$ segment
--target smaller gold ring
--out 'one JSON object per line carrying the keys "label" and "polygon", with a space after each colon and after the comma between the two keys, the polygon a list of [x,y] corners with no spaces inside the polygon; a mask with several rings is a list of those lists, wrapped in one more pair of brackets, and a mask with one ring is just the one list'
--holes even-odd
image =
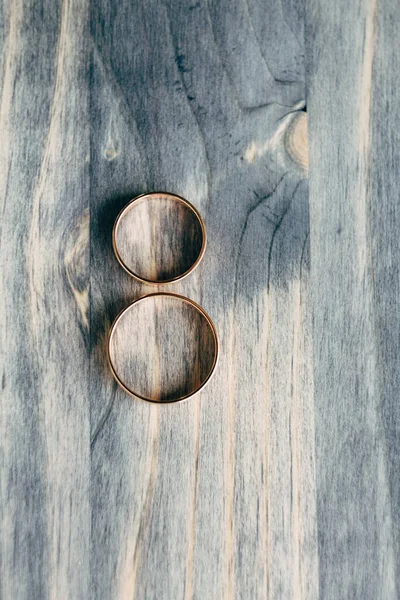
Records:
{"label": "smaller gold ring", "polygon": [[[170,292],[155,292],[141,297],[135,300],[121,311],[114,320],[110,330],[107,347],[107,355],[108,361],[113,377],[122,389],[134,398],[148,402],[158,404],[168,404],[182,402],[188,399],[203,390],[211,378],[215,371],[217,365],[219,354],[219,346],[218,335],[213,321],[204,309],[194,301],[184,296]],[[182,301],[193,307],[206,321],[211,331],[214,343],[214,352],[212,364],[207,374],[199,386],[189,393],[179,397],[163,401],[148,397],[138,393],[125,384],[118,374],[111,357],[111,346],[114,335],[119,322],[125,313],[131,309],[135,305],[153,297],[171,297]]]}
{"label": "smaller gold ring", "polygon": [[[112,241],[114,252],[119,263],[126,272],[132,277],[142,283],[154,285],[162,285],[171,283],[182,279],[193,272],[202,259],[205,252],[207,241],[205,223],[197,209],[187,200],[179,195],[165,192],[153,192],[142,194],[131,200],[120,212],[114,224],[112,235]],[[117,239],[117,231],[120,224],[127,212],[131,210],[133,205],[146,200],[156,198],[172,200],[188,208],[195,216],[201,228],[202,242],[198,256],[191,266],[183,273],[171,278],[163,280],[153,280],[140,275],[129,267],[123,259],[118,248]]]}

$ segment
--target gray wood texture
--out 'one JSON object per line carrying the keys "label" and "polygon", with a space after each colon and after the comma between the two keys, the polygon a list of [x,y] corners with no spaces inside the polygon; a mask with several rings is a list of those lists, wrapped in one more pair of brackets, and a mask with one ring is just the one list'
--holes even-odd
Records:
{"label": "gray wood texture", "polygon": [[[4,0],[1,23],[0,185],[1,195],[1,357],[0,600],[80,598],[154,600],[394,599],[400,597],[399,554],[399,249],[398,168],[400,150],[397,38],[399,11],[394,0],[328,3],[324,0],[229,1],[84,0]],[[189,278],[164,288],[190,297],[205,308],[217,327],[222,348],[217,372],[205,390],[185,404],[157,406],[133,400],[116,385],[106,362],[107,336],[113,319],[131,300],[157,289],[137,283],[124,272],[113,255],[110,233],[119,210],[135,195],[157,189],[183,195],[199,209],[206,223],[209,244],[203,261]],[[145,339],[149,324],[144,318],[142,356],[148,348],[150,363],[159,359],[160,348]]]}
{"label": "gray wood texture", "polygon": [[348,4],[340,2],[327,6],[322,19],[318,3],[311,0],[305,40],[311,40],[307,47],[310,162],[311,281],[314,328],[313,348],[315,381],[316,467],[320,572],[320,585],[327,598],[379,598],[392,599],[400,597],[399,461],[400,455],[399,356],[400,333],[399,234],[400,229],[398,160],[400,151],[398,104],[400,97],[397,81],[399,66],[394,42],[400,22],[398,5],[394,2]]}
{"label": "gray wood texture", "polygon": [[19,0],[2,4],[2,46],[0,123],[1,253],[1,414],[1,541],[0,594],[2,599],[86,597],[89,584],[88,556],[90,539],[89,369],[88,351],[89,329],[88,299],[89,285],[88,211],[89,207],[89,102],[87,44],[88,6],[79,2],[43,3]]}

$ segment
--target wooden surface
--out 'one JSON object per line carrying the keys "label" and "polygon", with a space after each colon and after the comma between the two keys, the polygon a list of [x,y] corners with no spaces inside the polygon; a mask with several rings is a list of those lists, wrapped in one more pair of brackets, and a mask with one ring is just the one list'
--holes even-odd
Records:
{"label": "wooden surface", "polygon": [[[400,594],[399,562],[399,287],[399,72],[396,46],[400,15],[395,0],[347,2],[239,0],[235,3],[176,0],[95,1],[6,0],[2,8],[0,42],[2,46],[0,124],[1,256],[1,363],[0,596],[2,600],[75,598],[155,600],[397,599]],[[138,284],[123,271],[112,253],[111,226],[122,207],[137,194],[160,189],[183,195],[198,208],[206,222],[209,243],[203,261],[190,277],[165,289],[188,296],[203,306],[215,322],[222,343],[218,370],[207,388],[195,399],[181,405],[154,406],[131,399],[114,382],[106,362],[106,340],[113,319],[130,301],[156,288]],[[153,362],[163,353],[156,343],[144,340],[139,353]]]}
{"label": "wooden surface", "polygon": [[[396,81],[399,66],[393,48],[394,35],[400,23],[398,6],[393,2],[376,3],[372,0],[350,8],[341,1],[325,13],[323,21],[318,20],[318,3],[312,2],[305,38],[314,41],[308,47],[309,85],[308,91],[310,162],[311,283],[314,328],[313,347],[314,362],[318,527],[320,555],[320,588],[331,598],[367,598],[392,599],[400,597],[400,492],[399,485],[400,449],[399,364],[400,324],[399,235],[400,217],[398,200],[399,118],[397,108],[400,95]],[[326,50],[335,46],[335,64]],[[338,44],[339,35],[349,43]],[[337,64],[345,66],[338,73]]]}

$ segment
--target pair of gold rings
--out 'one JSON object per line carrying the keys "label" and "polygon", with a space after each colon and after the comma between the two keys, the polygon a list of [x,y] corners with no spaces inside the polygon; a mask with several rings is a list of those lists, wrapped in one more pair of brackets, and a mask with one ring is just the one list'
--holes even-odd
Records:
{"label": "pair of gold rings", "polygon": [[[207,384],[215,370],[218,358],[219,348],[217,332],[212,320],[203,308],[187,297],[171,292],[155,292],[141,297],[122,310],[113,323],[109,334],[107,350],[109,364],[115,380],[131,396],[151,403],[173,403],[185,400],[197,393]],[[205,224],[201,216],[194,206],[183,197],[165,192],[154,192],[140,195],[129,202],[119,214],[115,222],[112,235],[113,248],[118,262],[129,275],[141,283],[159,286],[179,281],[193,272],[204,256],[207,240]],[[177,311],[184,314],[192,330],[190,335],[181,330],[179,336],[179,344],[185,355],[183,359],[187,382],[177,385],[173,370],[169,365],[165,370],[171,389],[167,392],[157,388],[154,378],[160,370],[159,363],[149,366],[145,378],[153,380],[146,386],[136,385],[132,378],[132,369],[118,367],[118,354],[122,332],[128,331],[129,343],[137,348],[150,350],[152,344],[156,354],[160,354],[158,335],[146,324],[152,320],[168,329]],[[176,333],[166,332],[166,336],[172,346],[166,353],[175,354],[173,342],[177,342]],[[176,231],[167,236],[167,242],[163,241],[163,230],[172,226]],[[139,335],[132,328],[132,319],[142,327]],[[194,338],[200,348],[192,351],[187,349]],[[132,236],[132,227],[139,229],[140,235]],[[142,339],[144,330],[152,340]],[[177,266],[177,255],[181,260]],[[196,364],[190,365],[190,360]],[[137,364],[133,376],[138,368]]]}

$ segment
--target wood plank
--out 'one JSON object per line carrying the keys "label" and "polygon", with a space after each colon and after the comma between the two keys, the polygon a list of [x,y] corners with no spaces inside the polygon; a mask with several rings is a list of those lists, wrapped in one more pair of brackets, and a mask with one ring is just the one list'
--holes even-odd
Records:
{"label": "wood plank", "polygon": [[2,400],[1,411],[1,539],[0,594],[2,598],[87,598],[89,578],[88,548],[90,529],[89,484],[88,323],[89,248],[88,191],[89,138],[88,133],[88,77],[87,44],[88,4],[71,0],[61,3],[18,1],[4,3],[4,52],[0,117],[1,257],[1,295],[4,308],[0,315]]}
{"label": "wood plank", "polygon": [[399,592],[399,408],[398,404],[399,296],[399,212],[397,208],[398,117],[398,60],[392,46],[399,26],[398,5],[390,0],[378,4],[372,0],[349,5],[345,2],[327,3],[310,0],[307,4],[307,53],[310,156],[311,274],[315,387],[320,595],[325,598],[399,598]]}
{"label": "wood plank", "polygon": [[[120,3],[117,11],[107,0],[93,4],[91,18],[94,49],[91,102],[92,142],[91,216],[92,359],[91,364],[92,436],[92,579],[95,598],[248,598],[317,596],[314,446],[308,277],[308,219],[304,140],[304,117],[297,116],[304,103],[300,25],[286,22],[291,14],[298,18],[297,7],[284,4],[282,13],[270,4],[238,2],[233,12],[227,3],[154,2]],[[206,222],[209,244],[204,260],[190,278],[166,288],[193,298],[207,310],[216,323],[221,343],[220,363],[214,379],[199,397],[183,405],[156,407],[134,402],[114,385],[105,362],[106,335],[113,318],[129,301],[155,288],[138,285],[124,273],[111,252],[112,224],[122,206],[136,194],[159,189],[181,194],[196,205]],[[277,45],[268,43],[258,21],[271,19],[282,34]]]}

